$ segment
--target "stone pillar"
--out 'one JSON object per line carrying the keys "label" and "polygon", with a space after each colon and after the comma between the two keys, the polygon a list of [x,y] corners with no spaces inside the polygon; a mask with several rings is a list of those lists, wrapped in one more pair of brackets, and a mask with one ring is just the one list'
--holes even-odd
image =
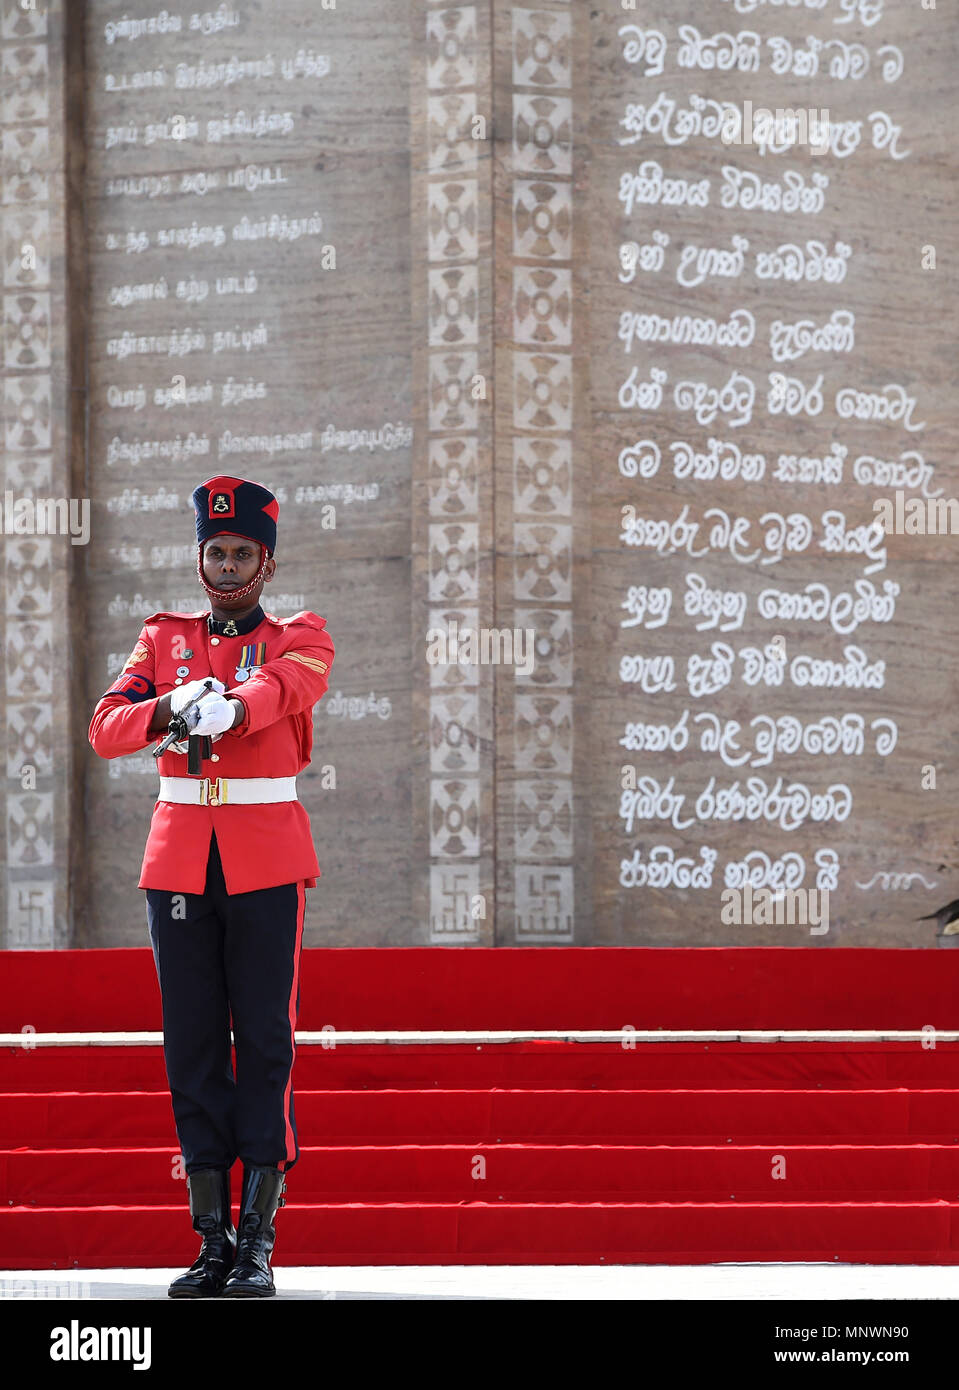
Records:
{"label": "stone pillar", "polygon": [[[586,313],[574,317],[574,302],[583,303],[586,245],[582,213],[574,213],[573,188],[578,169],[572,108],[585,83],[588,31],[565,0],[526,9],[503,2],[451,7],[421,1],[413,6],[413,53],[418,55],[411,95],[413,146],[413,316],[421,346],[414,356],[415,423],[413,573],[414,716],[418,724],[414,789],[416,861],[430,866],[414,917],[430,923],[421,940],[434,944],[573,943],[577,871],[581,903],[590,903],[589,815],[574,816],[574,776],[585,786],[586,742],[574,742],[574,634],[585,618],[589,571],[588,482],[582,477],[578,502],[573,461],[577,436],[587,420]],[[468,631],[484,634],[492,660],[456,664],[452,647]],[[443,634],[451,649],[449,665],[422,662],[427,627]]]}
{"label": "stone pillar", "polygon": [[588,779],[577,775],[586,747],[576,736],[575,690],[589,688],[577,666],[577,633],[589,582],[588,488],[583,477],[577,487],[578,432],[583,432],[588,410],[583,342],[585,333],[585,242],[573,190],[578,176],[577,125],[587,107],[581,98],[588,41],[575,5],[563,0],[527,7],[494,0],[496,167],[496,321],[498,325],[495,398],[496,626],[532,640],[532,663],[497,666],[496,707],[497,945],[577,944],[576,913],[589,922],[588,816],[577,800]]}
{"label": "stone pillar", "polygon": [[[494,945],[493,667],[456,662],[456,645],[467,631],[490,625],[493,613],[492,378],[492,308],[490,18],[488,3],[449,7],[417,0],[412,6],[412,259],[414,439],[412,533],[413,801],[413,854],[422,871],[414,883],[414,920],[421,924],[414,944]],[[426,660],[429,631],[441,635],[446,663]]]}
{"label": "stone pillar", "polygon": [[[0,119],[2,143],[2,292],[3,296],[2,413],[2,501],[0,635],[3,664],[0,685],[5,752],[2,803],[4,833],[0,842],[0,931],[4,947],[50,948],[70,945],[79,822],[75,769],[76,722],[84,707],[73,698],[82,661],[82,591],[76,580],[84,547],[62,532],[41,535],[33,500],[49,499],[61,510],[73,498],[78,523],[84,515],[73,467],[82,481],[83,374],[77,372],[79,331],[74,309],[84,301],[80,224],[70,225],[71,187],[82,152],[73,103],[82,101],[82,73],[66,73],[83,52],[70,38],[82,34],[83,0],[3,0],[0,15]],[[77,132],[77,150],[68,150],[67,129]]]}

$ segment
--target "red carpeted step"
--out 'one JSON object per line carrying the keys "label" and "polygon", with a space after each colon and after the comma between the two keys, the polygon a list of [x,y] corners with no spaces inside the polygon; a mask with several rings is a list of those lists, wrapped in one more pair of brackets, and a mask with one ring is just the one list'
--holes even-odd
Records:
{"label": "red carpeted step", "polygon": [[[428,1088],[511,1086],[556,1088],[599,1086],[605,1089],[641,1085],[647,1087],[775,1087],[908,1085],[912,1088],[959,1086],[959,1045],[924,1049],[908,1043],[835,1044],[637,1043],[635,1047],[545,1040],[513,1044],[350,1044],[328,1049],[313,1044],[299,1047],[293,1081],[297,1089]],[[40,1047],[0,1050],[0,1091],[166,1089],[166,1075],[160,1045]]]}
{"label": "red carpeted step", "polygon": [[[571,1202],[593,1200],[672,1201],[923,1200],[959,1200],[959,1145],[783,1145],[666,1146],[507,1144],[375,1145],[356,1147],[305,1147],[288,1184],[297,1203],[401,1201],[437,1202],[486,1200]],[[0,1206],[167,1205],[173,1200],[187,1201],[180,1158],[167,1148],[87,1149],[0,1152]],[[233,1173],[234,1207],[238,1199],[242,1169],[238,1164]]]}
{"label": "red carpeted step", "polygon": [[[295,1096],[300,1143],[361,1144],[387,1138],[395,1142],[478,1140],[484,1137],[504,1141],[541,1140],[627,1143],[648,1135],[663,1143],[684,1139],[785,1142],[804,1136],[887,1143],[893,1137],[949,1141],[959,1136],[959,1091],[875,1088],[852,1091],[820,1088],[813,1090],[440,1090],[299,1091]],[[169,1094],[165,1092],[0,1094],[0,1147],[30,1148],[120,1145],[176,1145]]]}
{"label": "red carpeted step", "polygon": [[[302,953],[300,1027],[307,1029],[547,1028],[691,1027],[696,1028],[921,1028],[931,1019],[942,1029],[959,1028],[959,954],[932,949],[837,947],[822,950],[803,947],[565,947],[558,952],[534,947],[430,947],[308,948]],[[0,981],[0,1030],[93,1028],[98,1030],[159,1028],[160,1000],[152,951],[146,942],[141,948],[5,952]],[[920,939],[933,946],[933,927]]]}
{"label": "red carpeted step", "polygon": [[[797,1203],[519,1203],[330,1205],[291,1204],[278,1215],[275,1265],[451,1263],[703,1263],[721,1261],[851,1261],[869,1263],[959,1264],[959,1202],[828,1203],[812,1201]],[[8,1208],[0,1211],[0,1266],[7,1268],[185,1267],[195,1256],[196,1241],[185,1207],[118,1207]]]}
{"label": "red carpeted step", "polygon": [[4,1049],[0,1050],[0,1092],[85,1090],[98,1091],[158,1090],[166,1088],[167,1079],[161,1046],[102,1046],[87,1045]]}
{"label": "red carpeted step", "polygon": [[[294,1078],[302,1160],[290,1176],[289,1204],[278,1216],[277,1264],[808,1261],[959,1264],[959,1044],[882,1043],[588,1043],[542,1040],[513,1044],[379,1044],[300,1047]],[[923,951],[771,949],[410,949],[304,951],[300,1028],[603,1028],[633,1021],[636,1027],[919,1028],[927,1018],[954,1028],[959,959]],[[7,1049],[0,1059],[0,1269],[189,1265],[196,1252],[160,1046]],[[7,952],[0,978],[0,1024],[6,1031],[159,1027],[159,1000],[151,951]]]}

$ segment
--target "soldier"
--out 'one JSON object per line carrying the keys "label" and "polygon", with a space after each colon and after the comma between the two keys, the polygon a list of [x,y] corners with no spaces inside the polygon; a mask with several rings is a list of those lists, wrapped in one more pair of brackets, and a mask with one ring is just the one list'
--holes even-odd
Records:
{"label": "soldier", "polygon": [[[119,679],[95,706],[88,737],[97,754],[110,758],[141,750],[166,733],[171,715],[182,715],[193,739],[209,754],[198,777],[189,775],[186,738],[159,757],[160,783],[138,885],[146,890],[147,916],[162,999],[164,1053],[176,1126],[187,1174],[191,1218],[202,1243],[198,1258],[168,1289],[170,1297],[263,1297],[275,1294],[270,1259],[286,1175],[299,1157],[293,1102],[292,1073],[305,891],[321,877],[306,810],[296,798],[296,775],[311,763],[313,707],[326,691],[334,650],[323,618],[305,610],[282,620],[264,612],[259,603],[264,584],[274,579],[278,502],[270,491],[254,482],[222,475],[194,490],[199,580],[210,600],[210,612],[154,614],[148,617]],[[239,1227],[232,1226],[229,1171],[238,1157],[244,1162]],[[231,1016],[236,1059],[235,1077],[230,1046]]]}

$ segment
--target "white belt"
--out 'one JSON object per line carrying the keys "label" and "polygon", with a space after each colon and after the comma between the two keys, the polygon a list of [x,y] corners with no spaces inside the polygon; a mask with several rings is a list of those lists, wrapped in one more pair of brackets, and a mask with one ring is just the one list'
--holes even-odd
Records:
{"label": "white belt", "polygon": [[297,800],[295,776],[272,778],[265,777],[231,778],[202,778],[161,776],[158,800],[180,804],[217,806],[223,804],[270,804]]}

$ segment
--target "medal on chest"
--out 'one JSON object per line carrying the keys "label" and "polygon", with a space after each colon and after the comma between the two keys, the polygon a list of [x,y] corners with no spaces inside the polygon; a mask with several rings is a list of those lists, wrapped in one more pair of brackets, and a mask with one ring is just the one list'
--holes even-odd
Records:
{"label": "medal on chest", "polygon": [[264,663],[266,655],[266,643],[261,641],[257,643],[243,646],[235,673],[235,679],[239,682],[244,682]]}

